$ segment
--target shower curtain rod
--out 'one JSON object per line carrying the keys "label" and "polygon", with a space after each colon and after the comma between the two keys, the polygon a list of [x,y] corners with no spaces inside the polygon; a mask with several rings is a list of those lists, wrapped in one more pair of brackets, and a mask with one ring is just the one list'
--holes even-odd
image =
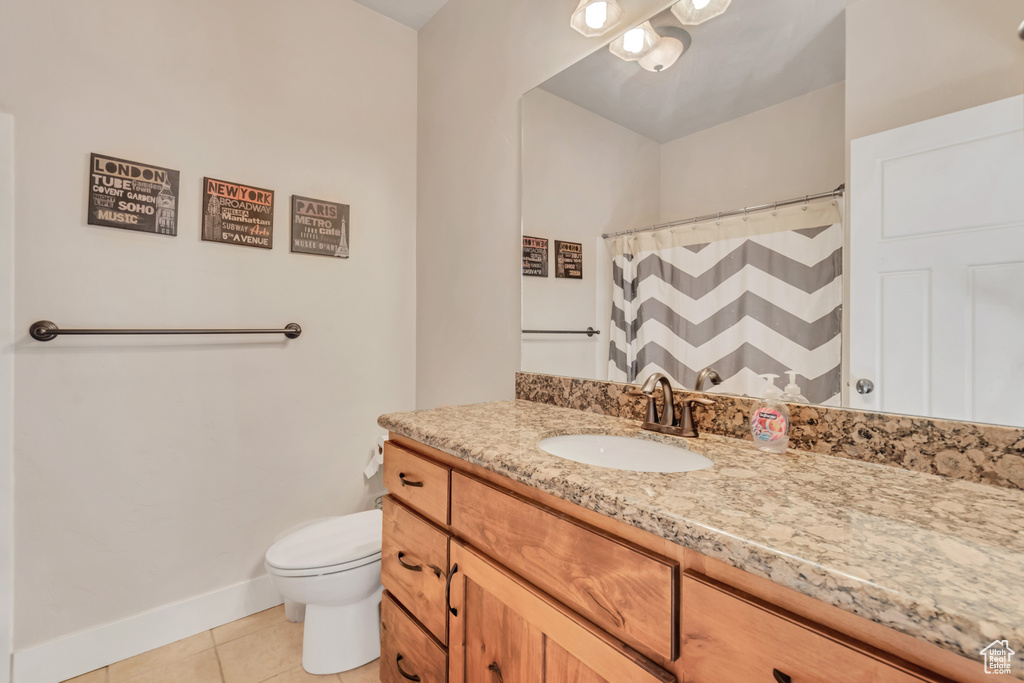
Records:
{"label": "shower curtain rod", "polygon": [[845,182],[832,191],[804,196],[725,212],[721,212],[662,224],[610,233],[602,234],[602,238],[606,239],[614,237],[661,230],[688,224],[694,224],[710,220],[723,218],[792,205],[828,198],[837,198],[843,195],[845,191]]}

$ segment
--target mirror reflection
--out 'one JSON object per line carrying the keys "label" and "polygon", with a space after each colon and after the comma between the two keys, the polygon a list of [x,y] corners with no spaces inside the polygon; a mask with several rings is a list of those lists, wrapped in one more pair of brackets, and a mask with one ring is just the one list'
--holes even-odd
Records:
{"label": "mirror reflection", "polygon": [[[703,3],[725,11],[701,19],[701,0],[684,0],[643,22],[629,54],[629,31],[523,96],[522,208],[524,241],[522,370],[639,384],[655,371],[668,375],[676,386],[693,388],[702,369],[713,368],[722,382],[705,390],[760,397],[770,381],[795,401],[1024,426],[1024,404],[1015,397],[1024,380],[1024,101],[1024,43],[1017,37],[1019,7],[1002,1],[935,0],[923,14],[917,0],[883,3],[876,0],[743,0]],[[958,58],[943,53],[937,44],[956,35]]]}

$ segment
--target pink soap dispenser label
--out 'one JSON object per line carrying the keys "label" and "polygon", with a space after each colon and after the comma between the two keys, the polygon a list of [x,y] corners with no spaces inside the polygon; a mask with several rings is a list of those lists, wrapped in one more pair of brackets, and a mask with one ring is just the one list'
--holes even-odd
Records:
{"label": "pink soap dispenser label", "polygon": [[774,442],[786,437],[788,432],[788,418],[778,410],[761,408],[754,411],[751,421],[751,428],[754,439],[763,442]]}

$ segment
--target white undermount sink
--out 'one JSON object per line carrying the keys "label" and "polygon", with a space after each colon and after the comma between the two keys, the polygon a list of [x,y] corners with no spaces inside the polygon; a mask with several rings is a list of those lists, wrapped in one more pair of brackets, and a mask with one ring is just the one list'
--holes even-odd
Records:
{"label": "white undermount sink", "polygon": [[541,449],[552,455],[584,464],[614,469],[641,472],[672,473],[694,471],[708,468],[714,464],[711,460],[682,446],[675,446],[653,441],[629,437],[605,435],[566,435],[543,439],[538,444]]}

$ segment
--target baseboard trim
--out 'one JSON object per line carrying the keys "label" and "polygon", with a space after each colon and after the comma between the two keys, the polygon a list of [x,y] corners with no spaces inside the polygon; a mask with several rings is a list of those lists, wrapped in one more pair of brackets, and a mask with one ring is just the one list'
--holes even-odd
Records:
{"label": "baseboard trim", "polygon": [[283,603],[267,575],[258,578],[158,608],[118,621],[73,634],[14,654],[12,682],[17,683],[57,683],[266,609]]}

